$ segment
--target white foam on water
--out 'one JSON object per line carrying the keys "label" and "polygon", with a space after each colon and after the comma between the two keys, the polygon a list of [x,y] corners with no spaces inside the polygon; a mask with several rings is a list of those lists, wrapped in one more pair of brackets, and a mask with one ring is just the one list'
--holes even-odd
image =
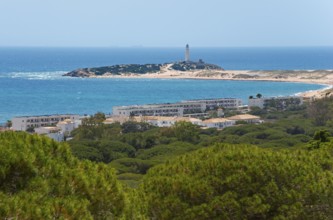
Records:
{"label": "white foam on water", "polygon": [[2,74],[1,73],[0,77],[5,78],[18,78],[32,80],[51,80],[65,78],[61,76],[67,72],[65,71],[53,71],[51,72],[14,72]]}
{"label": "white foam on water", "polygon": [[300,96],[305,93],[318,91],[322,91],[330,89],[332,89],[333,87],[332,85],[322,84],[318,84],[324,86],[323,88],[315,90],[310,90],[302,92],[295,93],[294,96]]}

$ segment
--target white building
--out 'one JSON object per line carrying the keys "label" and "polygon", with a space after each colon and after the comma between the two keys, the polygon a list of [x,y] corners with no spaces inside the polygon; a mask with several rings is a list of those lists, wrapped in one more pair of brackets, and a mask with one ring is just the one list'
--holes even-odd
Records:
{"label": "white building", "polygon": [[126,117],[133,116],[182,116],[187,113],[204,112],[206,108],[206,105],[202,103],[192,103],[188,104],[184,103],[174,103],[172,104],[165,104],[145,105],[123,106],[117,106],[113,107],[112,114],[113,112],[113,116],[128,116]]}
{"label": "white building", "polygon": [[17,131],[25,131],[29,128],[34,128],[51,126],[55,126],[58,122],[63,121],[67,119],[75,120],[79,120],[80,116],[79,115],[67,114],[63,114],[61,115],[52,115],[32,116],[28,116],[16,117],[12,119],[12,130]]}
{"label": "white building", "polygon": [[211,119],[205,120],[202,122],[202,126],[210,128],[214,128],[221,129],[232,126],[236,125],[234,120],[230,120],[225,118],[213,118]]}
{"label": "white building", "polygon": [[183,101],[183,103],[196,103],[196,102],[205,104],[207,109],[211,110],[214,109],[223,108],[232,109],[236,109],[242,106],[242,101],[241,99],[231,98],[217,98],[215,99],[199,99]]}
{"label": "white building", "polygon": [[192,123],[192,124],[200,126],[202,125],[202,121],[200,119],[187,117],[177,117],[157,116],[135,116],[133,117],[116,117],[108,118],[102,123],[107,124],[111,124],[119,122],[120,124],[130,121],[139,122],[143,122],[159,127],[169,127],[173,126],[176,122],[182,122],[180,121],[188,122]]}
{"label": "white building", "polygon": [[64,141],[64,133],[62,133],[60,128],[56,127],[38,127],[36,128],[35,129],[35,133],[36,133],[40,135],[44,135],[54,140],[59,142]]}
{"label": "white building", "polygon": [[232,120],[237,122],[238,121],[243,121],[249,124],[252,124],[261,123],[260,117],[253,115],[247,114],[243,114],[241,115],[237,115],[230,117],[229,117],[226,119]]}
{"label": "white building", "polygon": [[133,116],[176,116],[180,117],[198,114],[203,113],[207,110],[216,109],[221,107],[226,108],[237,108],[241,106],[243,102],[239,99],[231,98],[220,98],[216,99],[207,99],[191,100],[174,103],[158,104],[141,105],[125,106],[117,106],[113,107],[113,116],[128,116],[126,117]]}
{"label": "white building", "polygon": [[159,116],[153,117],[154,116],[150,116],[146,117],[141,117],[141,121],[144,122],[146,122],[152,125],[160,127],[170,127],[174,125],[178,122],[189,122],[195,125],[201,126],[202,121],[200,119],[185,117],[163,117]]}
{"label": "white building", "polygon": [[65,120],[58,123],[57,124],[56,126],[60,129],[62,133],[66,136],[70,135],[71,132],[75,129],[79,127],[80,124],[81,126],[81,120],[77,120],[65,119]]}

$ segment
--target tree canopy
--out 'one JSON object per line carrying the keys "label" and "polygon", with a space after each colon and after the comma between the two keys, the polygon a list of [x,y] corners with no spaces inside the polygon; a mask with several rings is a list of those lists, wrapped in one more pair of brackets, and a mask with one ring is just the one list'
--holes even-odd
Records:
{"label": "tree canopy", "polygon": [[145,197],[147,208],[147,213],[150,218],[161,219],[329,219],[333,218],[333,199],[332,148],[332,144],[315,151],[299,150],[282,150],[276,151],[245,145],[231,145],[221,144],[184,155],[163,165],[152,168],[144,178],[143,184],[140,189]]}
{"label": "tree canopy", "polygon": [[113,218],[121,215],[124,207],[124,195],[121,187],[117,181],[114,170],[104,164],[99,164],[88,161],[80,161],[72,156],[69,147],[65,144],[60,144],[48,138],[24,133],[5,132],[0,134],[0,219],[56,219],[60,218],[65,219],[98,219]]}

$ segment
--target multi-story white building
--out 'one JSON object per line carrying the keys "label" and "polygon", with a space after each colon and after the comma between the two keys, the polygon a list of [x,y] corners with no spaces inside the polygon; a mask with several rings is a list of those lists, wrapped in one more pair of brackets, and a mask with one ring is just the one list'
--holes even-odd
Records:
{"label": "multi-story white building", "polygon": [[183,103],[193,103],[197,102],[206,104],[206,108],[210,110],[212,109],[225,108],[231,109],[235,108],[235,109],[239,108],[242,104],[242,100],[241,99],[231,98],[218,98],[216,99],[199,99],[183,101]]}
{"label": "multi-story white building", "polygon": [[206,105],[202,103],[175,103],[171,104],[165,104],[145,105],[123,106],[117,106],[113,107],[113,116],[182,116],[187,113],[193,113],[204,112],[206,108]]}
{"label": "multi-story white building", "polygon": [[219,107],[230,108],[236,108],[241,107],[242,103],[240,99],[230,98],[221,98],[219,99],[211,99],[191,100],[174,103],[158,104],[143,105],[123,106],[117,106],[113,107],[113,116],[173,116],[177,116],[179,117],[191,115],[199,113],[203,113],[207,110],[221,108]]}
{"label": "multi-story white building", "polygon": [[58,122],[63,121],[67,119],[74,120],[79,120],[80,116],[79,115],[67,114],[63,114],[61,115],[52,115],[32,116],[28,116],[16,117],[12,119],[12,130],[19,131],[25,131],[29,128],[47,127],[51,126],[55,126]]}

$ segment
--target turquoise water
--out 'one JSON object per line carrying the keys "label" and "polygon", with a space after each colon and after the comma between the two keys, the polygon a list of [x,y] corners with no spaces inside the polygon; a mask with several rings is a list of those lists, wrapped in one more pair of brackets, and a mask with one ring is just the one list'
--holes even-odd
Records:
{"label": "turquoise water", "polygon": [[[98,111],[110,113],[113,106],[122,105],[174,102],[188,99],[207,98],[230,97],[241,98],[246,105],[249,95],[260,93],[266,96],[275,96],[290,95],[300,92],[324,88],[325,86],[297,83],[235,81],[205,80],[166,79],[87,79],[60,77],[64,72],[80,67],[88,67],[108,65],[119,63],[155,63],[168,62],[182,59],[182,48],[166,49],[77,49],[62,48],[58,49],[46,48],[0,48],[0,122],[4,122],[15,116],[65,113],[92,114]],[[197,50],[193,49],[193,58],[199,57],[210,62],[218,64],[228,69],[274,69],[278,66],[282,69],[333,69],[333,49],[329,48],[291,50],[273,49],[269,50],[244,48],[226,49],[198,48]],[[296,54],[303,54],[301,58]],[[286,56],[290,59],[281,58]],[[324,55],[325,59],[321,59]]]}

